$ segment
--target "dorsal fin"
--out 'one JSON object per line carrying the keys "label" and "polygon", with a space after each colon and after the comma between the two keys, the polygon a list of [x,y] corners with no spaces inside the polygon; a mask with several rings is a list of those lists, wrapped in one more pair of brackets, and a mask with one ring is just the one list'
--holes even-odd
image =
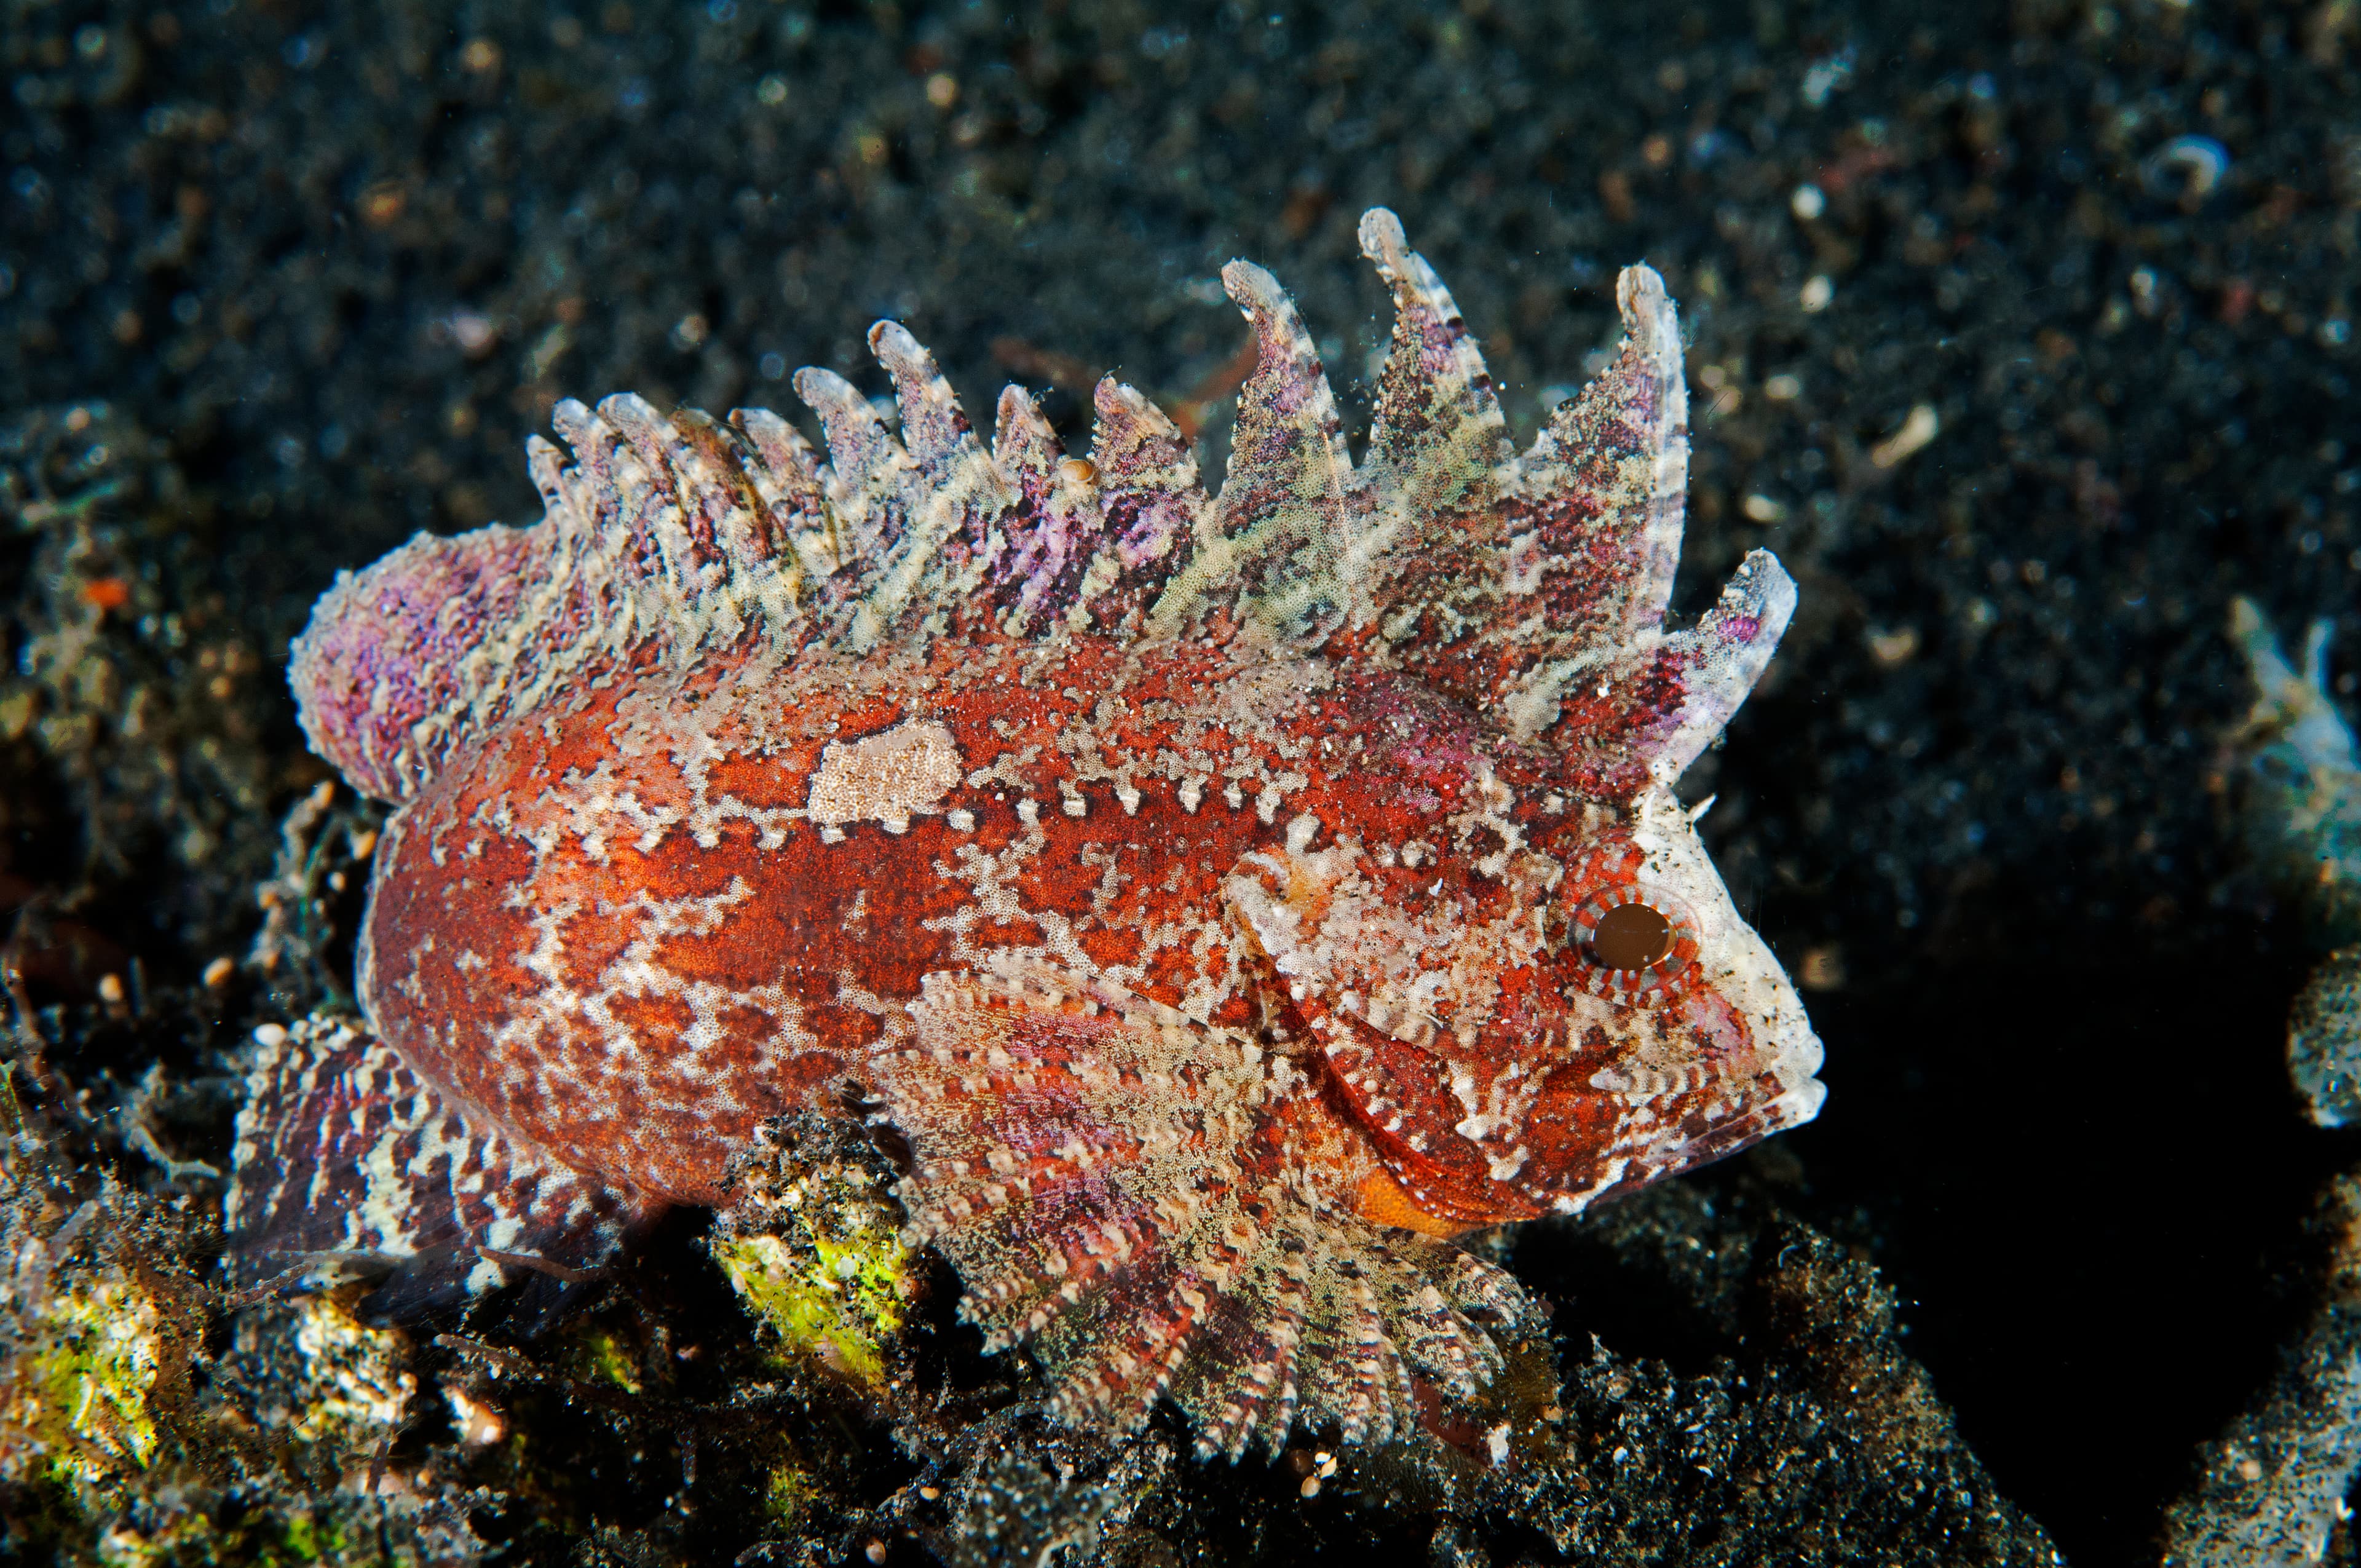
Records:
{"label": "dorsal fin", "polygon": [[1586,792],[1614,795],[1675,778],[1729,719],[1765,665],[1794,605],[1794,585],[1767,552],[1750,554],[1716,608],[1693,630],[1667,635],[1662,628],[1681,544],[1687,471],[1687,404],[1677,320],[1660,277],[1645,265],[1624,269],[1616,294],[1627,334],[1615,363],[1554,413],[1521,463],[1510,452],[1482,361],[1430,267],[1404,247],[1398,220],[1380,208],[1363,218],[1362,245],[1394,290],[1398,319],[1363,480],[1378,557],[1373,606],[1384,652],[1523,741],[1547,740],[1569,759],[1569,782]]}
{"label": "dorsal fin", "polygon": [[822,367],[805,367],[795,374],[793,389],[820,420],[829,459],[821,476],[829,509],[848,541],[851,561],[856,569],[877,561],[899,541],[912,459],[862,393],[843,377]]}
{"label": "dorsal fin", "polygon": [[1092,464],[1067,459],[1056,434],[1028,393],[1013,384],[1003,390],[998,411],[993,459],[1017,493],[1017,503],[1006,522],[1012,536],[996,572],[1007,614],[1004,625],[1013,634],[1023,635],[1047,608],[1073,597],[1091,549],[1105,527],[1100,490]]}
{"label": "dorsal fin", "polygon": [[1380,377],[1366,464],[1390,476],[1395,498],[1415,518],[1443,517],[1468,509],[1468,500],[1488,501],[1516,474],[1516,461],[1491,378],[1449,292],[1422,257],[1406,249],[1402,225],[1393,213],[1380,207],[1365,214],[1358,231],[1364,256],[1376,264],[1391,290],[1397,312],[1391,346]]}
{"label": "dorsal fin", "polygon": [[[1653,630],[1636,636],[1624,652],[1581,667],[1559,681],[1555,665],[1537,668],[1532,686],[1512,696],[1510,717],[1524,720],[1565,756],[1566,782],[1586,795],[1624,796],[1651,783],[1671,784],[1725,727],[1764,671],[1795,605],[1795,586],[1770,552],[1755,549],[1743,559],[1715,606],[1692,628],[1671,633]],[[1529,718],[1517,705],[1534,704]]]}
{"label": "dorsal fin", "polygon": [[829,577],[850,562],[850,543],[841,533],[818,477],[819,458],[799,431],[775,412],[760,407],[733,410],[729,422],[746,437],[758,459],[749,466],[749,477],[774,520],[773,536],[793,542],[804,571],[818,579]]}
{"label": "dorsal fin", "polygon": [[1616,298],[1627,333],[1617,360],[1573,399],[1559,405],[1525,460],[1524,478],[1543,576],[1539,591],[1554,628],[1577,629],[1606,643],[1619,643],[1660,624],[1668,606],[1683,534],[1688,466],[1687,403],[1678,323],[1660,276],[1650,267],[1627,268],[1619,277]]}
{"label": "dorsal fin", "polygon": [[1314,644],[1348,614],[1351,587],[1345,568],[1353,553],[1348,497],[1353,473],[1334,401],[1317,354],[1292,302],[1268,271],[1235,259],[1222,271],[1225,288],[1254,327],[1257,365],[1241,390],[1228,471],[1190,562],[1176,574],[1148,618],[1149,636],[1178,635],[1219,596],[1236,593],[1242,620],[1259,624],[1277,640],[1300,645]]}
{"label": "dorsal fin", "polygon": [[712,592],[726,569],[723,546],[715,535],[710,511],[701,506],[685,477],[675,474],[669,449],[670,422],[637,394],[620,393],[601,400],[597,413],[606,428],[623,438],[609,455],[632,513],[640,521],[635,535],[654,552],[645,569],[650,576],[665,577],[681,588],[683,600],[695,601]]}
{"label": "dorsal fin", "polygon": [[994,529],[1003,514],[1014,509],[1019,495],[987,455],[931,356],[898,323],[879,322],[869,335],[872,349],[895,380],[901,417],[905,468],[889,459],[880,467],[893,474],[900,489],[894,505],[902,514],[900,532],[877,566],[849,629],[848,643],[856,652],[873,646],[914,608],[921,614],[956,603],[980,587],[1004,538]]}
{"label": "dorsal fin", "polygon": [[1096,384],[1093,400],[1097,422],[1090,461],[1104,521],[1103,543],[1078,587],[1073,614],[1108,634],[1135,631],[1165,585],[1189,558],[1209,511],[1191,444],[1166,413],[1136,389],[1109,377]]}
{"label": "dorsal fin", "polygon": [[1380,376],[1368,448],[1359,480],[1367,495],[1370,547],[1381,554],[1383,581],[1373,592],[1384,618],[1373,630],[1387,644],[1440,648],[1463,636],[1494,591],[1506,521],[1499,503],[1520,485],[1517,463],[1490,377],[1451,296],[1422,257],[1407,249],[1400,219],[1379,207],[1364,214],[1359,230],[1361,247],[1391,289],[1396,310],[1391,345]]}
{"label": "dorsal fin", "polygon": [[690,663],[705,650],[760,630],[791,645],[803,635],[804,552],[763,521],[763,496],[793,497],[818,480],[791,441],[742,444],[693,411],[664,418],[636,398],[608,400],[598,412],[569,399],[551,412],[566,450],[537,437],[528,442],[528,468],[544,501],[544,519],[533,528],[489,527],[451,538],[422,534],[360,573],[341,573],[291,649],[290,679],[312,745],[365,792],[397,802],[418,791],[447,757],[513,714],[535,708],[586,663],[646,655]]}
{"label": "dorsal fin", "polygon": [[[415,543],[332,596],[341,625],[299,642],[296,678],[315,741],[358,783],[399,798],[448,747],[593,653],[682,659],[759,628],[794,645],[815,629],[852,654],[983,611],[1012,636],[1088,630],[1120,638],[1183,636],[1217,610],[1266,644],[1401,665],[1514,737],[1556,747],[1576,788],[1612,795],[1675,776],[1728,718],[1761,671],[1794,603],[1793,585],[1767,553],[1751,554],[1717,609],[1688,632],[1662,630],[1680,542],[1687,465],[1686,403],[1677,321],[1657,274],[1635,266],[1617,284],[1627,335],[1616,363],[1554,415],[1521,462],[1511,452],[1488,373],[1449,294],[1383,208],[1364,215],[1361,246],[1392,290],[1397,316],[1366,464],[1351,462],[1326,377],[1295,307],[1268,271],[1234,260],[1223,275],[1257,339],[1221,495],[1206,499],[1189,439],[1143,395],[1109,378],[1098,385],[1092,458],[1068,460],[1028,396],[1011,389],[987,453],[928,352],[898,323],[878,323],[869,342],[895,385],[901,433],[843,377],[807,367],[794,381],[824,428],[827,464],[776,414],[741,410],[728,429],[690,410],[665,417],[632,395],[556,405],[551,420],[573,458],[535,441],[528,461],[547,510],[542,529]],[[429,673],[405,677],[394,667],[423,657]]]}

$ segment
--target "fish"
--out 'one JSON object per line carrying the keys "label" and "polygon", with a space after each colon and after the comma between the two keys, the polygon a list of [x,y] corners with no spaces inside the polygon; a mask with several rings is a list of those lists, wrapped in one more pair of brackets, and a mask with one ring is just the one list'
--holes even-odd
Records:
{"label": "fish", "polygon": [[1473,335],[1392,212],[1370,210],[1358,231],[1396,311],[1368,432],[1355,455],[1312,337],[1274,277],[1241,259],[1222,273],[1255,338],[1223,482],[1209,492],[1191,441],[1140,391],[1102,380],[1088,453],[1070,455],[1028,392],[1005,389],[988,446],[923,346],[891,321],[870,333],[900,417],[824,368],[795,377],[826,451],[773,411],[662,413],[632,394],[559,405],[527,451],[543,519],[411,543],[327,589],[291,653],[291,680],[310,743],[357,789],[388,803],[356,965],[361,1022],[289,1032],[257,1059],[229,1214],[249,1276],[371,1260],[373,1321],[449,1310],[515,1283],[555,1311],[669,1207],[727,1204],[730,1162],[773,1117],[862,1116],[906,1151],[908,1236],[949,1259],[988,1349],[1027,1351],[1059,1420],[1120,1433],[1170,1398],[1209,1454],[1279,1449],[1300,1424],[1375,1443],[1414,1429],[1422,1390],[1469,1399],[1501,1368],[1499,1332],[1533,1314],[1529,1292],[1456,1238],[1588,1205],[1723,1157],[1817,1113],[1821,1047],[1779,961],[1738,911],[1675,786],[1762,676],[1796,602],[1791,577],[1756,549],[1693,625],[1666,626],[1686,511],[1688,410],[1675,307],[1645,265],[1620,274],[1620,352],[1520,454]]}

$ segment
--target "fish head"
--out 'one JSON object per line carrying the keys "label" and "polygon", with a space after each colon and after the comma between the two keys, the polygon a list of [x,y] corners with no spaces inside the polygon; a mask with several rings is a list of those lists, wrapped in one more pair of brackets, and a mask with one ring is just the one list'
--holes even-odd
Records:
{"label": "fish head", "polygon": [[1785,970],[1738,910],[1686,809],[1666,788],[1651,787],[1625,805],[1581,806],[1552,828],[1493,837],[1485,854],[1339,839],[1320,849],[1300,822],[1284,848],[1247,855],[1226,883],[1232,915],[1280,993],[1280,1010],[1325,1071],[1330,1092],[1368,1136],[1378,1161],[1362,1206],[1389,1222],[1443,1235],[1546,1212],[1576,1212],[1599,1199],[1724,1157],[1817,1113],[1822,1049]]}

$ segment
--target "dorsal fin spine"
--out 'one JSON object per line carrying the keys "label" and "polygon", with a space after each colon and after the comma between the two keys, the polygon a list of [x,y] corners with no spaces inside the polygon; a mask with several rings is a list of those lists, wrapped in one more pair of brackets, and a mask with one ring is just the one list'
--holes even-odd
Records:
{"label": "dorsal fin spine", "polygon": [[1136,389],[1107,377],[1095,385],[1093,398],[1096,422],[1090,459],[1103,520],[1100,544],[1078,581],[1066,622],[1077,630],[1093,624],[1113,635],[1135,635],[1148,604],[1193,551],[1207,505],[1191,444],[1168,415]]}
{"label": "dorsal fin spine", "polygon": [[906,452],[886,429],[884,420],[853,385],[831,370],[807,367],[795,374],[794,389],[820,420],[829,461],[820,473],[826,498],[850,541],[856,576],[874,565],[897,541],[903,523],[900,501],[907,488],[904,477],[913,466]]}
{"label": "dorsal fin spine", "polygon": [[[848,643],[856,652],[874,646],[909,611],[936,611],[978,588],[993,565],[991,524],[1014,505],[1016,492],[983,448],[931,356],[897,323],[879,322],[870,334],[871,347],[895,382],[905,442],[890,444],[902,457],[894,469],[895,479],[916,478],[898,499],[902,534],[881,562],[851,624]],[[973,536],[955,556],[952,546],[972,526]]]}
{"label": "dorsal fin spine", "polygon": [[1013,635],[1025,635],[1061,590],[1070,598],[1076,590],[1085,552],[1097,543],[1105,522],[1097,475],[1092,464],[1067,460],[1055,433],[1029,394],[1016,385],[1005,388],[998,406],[994,452],[995,464],[1016,494],[1010,521],[1011,539],[996,572],[1001,580],[1015,587],[1015,603],[1009,606],[1003,626]]}
{"label": "dorsal fin spine", "polygon": [[752,443],[758,458],[749,471],[784,537],[793,543],[806,573],[818,579],[829,578],[849,563],[850,543],[840,528],[820,480],[820,459],[801,433],[785,419],[768,409],[748,408],[733,411],[730,420]]}
{"label": "dorsal fin spine", "polygon": [[[1697,630],[1667,639],[1661,625],[1679,545],[1687,468],[1686,400],[1677,318],[1656,273],[1636,266],[1618,279],[1627,337],[1616,365],[1554,413],[1521,464],[1508,445],[1498,400],[1452,298],[1388,211],[1365,214],[1360,245],[1392,290],[1397,315],[1366,463],[1352,462],[1320,358],[1291,301],[1262,268],[1233,261],[1223,279],[1255,334],[1255,366],[1242,392],[1231,462],[1218,498],[1207,498],[1189,438],[1148,399],[1110,378],[1099,383],[1092,457],[1069,461],[1029,396],[1005,392],[993,451],[979,440],[929,354],[899,324],[879,323],[871,345],[895,381],[902,434],[843,377],[807,367],[794,381],[826,433],[827,463],[777,414],[741,410],[727,429],[691,411],[665,416],[627,393],[591,410],[569,399],[550,414],[564,448],[536,439],[527,452],[547,526],[513,544],[515,604],[484,598],[464,730],[592,652],[625,658],[652,638],[679,658],[761,627],[791,648],[814,633],[855,654],[981,611],[1012,637],[1060,627],[1120,638],[1183,636],[1217,611],[1267,646],[1397,662],[1524,740],[1581,726],[1587,779],[1654,778],[1691,758],[1760,671],[1792,587],[1766,556]],[[448,738],[396,742],[387,716],[370,723],[357,772],[400,794]],[[469,555],[451,567],[494,594]],[[389,645],[430,633],[384,622]]]}
{"label": "dorsal fin spine", "polygon": [[1426,517],[1448,512],[1470,480],[1488,477],[1498,488],[1510,488],[1517,463],[1491,378],[1452,297],[1423,257],[1408,249],[1400,218],[1385,208],[1374,208],[1363,217],[1359,231],[1362,250],[1389,286],[1397,308],[1393,344],[1380,378],[1379,397],[1369,444],[1369,466],[1394,469],[1406,503]]}
{"label": "dorsal fin spine", "polygon": [[1148,616],[1147,632],[1153,637],[1176,636],[1209,607],[1215,593],[1236,589],[1246,617],[1280,642],[1314,643],[1345,614],[1350,586],[1339,579],[1339,565],[1350,555],[1350,510],[1344,504],[1353,470],[1324,372],[1293,303],[1268,272],[1247,261],[1233,260],[1222,271],[1225,287],[1256,332],[1258,359],[1240,395],[1230,466],[1220,495],[1201,522],[1193,557],[1172,579]]}

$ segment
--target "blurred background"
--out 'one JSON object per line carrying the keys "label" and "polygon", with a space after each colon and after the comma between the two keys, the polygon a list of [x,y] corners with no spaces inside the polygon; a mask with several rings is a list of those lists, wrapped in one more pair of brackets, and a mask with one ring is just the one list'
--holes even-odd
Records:
{"label": "blurred background", "polygon": [[[1616,270],[1643,258],[1664,272],[1688,335],[1695,456],[1679,611],[1696,613],[1748,548],[1773,548],[1801,583],[1803,607],[1766,683],[1691,781],[1727,880],[1804,989],[1829,1049],[1823,1119],[1788,1140],[1807,1214],[1870,1254],[1905,1292],[1910,1341],[2002,1487],[2090,1562],[2136,1551],[2207,1438],[2256,1388],[2306,1302],[2292,1284],[2309,1195],[2355,1146],[2300,1125],[2282,1080],[2279,1035],[2305,958],[2225,832],[2224,740],[2252,698],[2223,628],[2231,594],[2356,630],[2361,8],[2347,0],[1905,6],[1604,0],[1299,5],[630,4],[328,5],[232,0],[155,6],[10,1],[0,25],[0,586],[11,640],[0,683],[0,892],[35,998],[95,996],[108,975],[193,984],[251,938],[283,810],[326,776],[293,729],[283,650],[322,587],[409,535],[537,516],[521,448],[561,396],[799,411],[787,378],[815,363],[884,390],[862,345],[873,319],[906,322],[978,412],[1008,378],[1039,389],[1071,444],[1086,439],[1090,384],[1114,371],[1196,425],[1217,460],[1246,332],[1215,276],[1231,256],[1261,260],[1294,292],[1355,421],[1390,317],[1353,236],[1364,207],[1394,207],[1477,332],[1521,440],[1614,348]],[[54,548],[60,511],[98,488],[132,524],[73,553]],[[1593,1293],[1576,1310],[1612,1345],[1651,1354],[1646,1315]]]}

